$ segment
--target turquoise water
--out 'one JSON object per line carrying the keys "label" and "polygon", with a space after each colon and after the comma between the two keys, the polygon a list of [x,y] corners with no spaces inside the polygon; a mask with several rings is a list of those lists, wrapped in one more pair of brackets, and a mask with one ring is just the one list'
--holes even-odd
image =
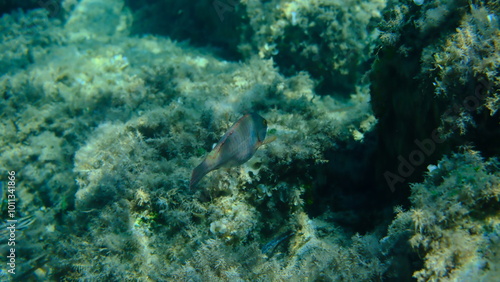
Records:
{"label": "turquoise water", "polygon": [[[491,1],[456,1],[321,0],[221,1],[125,0],[50,0],[0,3],[0,164],[2,281],[393,281],[426,280],[493,281],[499,278],[500,180],[498,160],[500,8]],[[226,165],[210,171],[196,186],[190,187],[192,172],[205,158]],[[264,118],[266,126],[237,122],[251,112]]]}

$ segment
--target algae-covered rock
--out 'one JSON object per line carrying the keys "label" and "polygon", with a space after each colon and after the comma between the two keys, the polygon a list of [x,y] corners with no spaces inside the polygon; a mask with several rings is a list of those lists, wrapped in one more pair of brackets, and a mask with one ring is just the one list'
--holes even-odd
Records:
{"label": "algae-covered rock", "polygon": [[[467,149],[463,152],[443,159],[431,170],[423,183],[413,184],[411,197],[412,207],[409,211],[399,214],[397,221],[401,222],[404,216],[411,218],[412,234],[409,239],[412,248],[422,256],[424,261],[422,268],[414,273],[414,277],[420,281],[437,280],[443,280],[447,281],[476,279],[495,280],[499,277],[498,267],[499,257],[495,254],[498,250],[500,219],[498,212],[500,205],[500,181],[497,160],[493,159],[484,161],[477,151]],[[396,228],[390,235],[396,237],[403,229]]]}
{"label": "algae-covered rock", "polygon": [[[416,6],[413,2],[379,1],[199,1],[195,3],[169,0],[125,1],[62,1],[62,15],[53,15],[45,9],[6,14],[1,18],[0,67],[0,171],[17,171],[16,216],[20,224],[16,258],[20,272],[12,280],[106,280],[267,281],[288,280],[313,281],[406,279],[413,271],[419,279],[457,277],[493,277],[481,267],[497,260],[479,245],[493,246],[498,234],[494,211],[498,203],[495,160],[484,161],[471,152],[443,160],[424,183],[414,185],[410,204],[373,181],[377,175],[373,152],[377,139],[386,142],[385,130],[376,131],[379,122],[372,110],[386,123],[391,117],[399,130],[426,132],[427,126],[412,128],[395,114],[425,112],[438,113],[446,104],[435,105],[412,94],[413,102],[395,110],[402,92],[414,94],[419,84],[431,85],[434,77],[457,90],[462,82],[454,82],[455,66],[442,54],[456,48],[461,35],[486,23],[496,6],[461,9],[462,1],[442,5],[464,12],[446,27],[453,35],[441,41],[435,38],[423,41],[411,63],[425,57],[424,63],[401,76],[404,81],[387,84],[385,70],[397,67],[411,50],[405,48],[410,10],[423,9],[412,30],[430,35],[443,20],[437,17],[441,1]],[[269,121],[267,135],[276,140],[263,145],[248,162],[236,167],[218,169],[205,176],[196,189],[189,190],[190,174],[237,118],[254,111]],[[400,24],[382,28],[382,48],[373,56],[379,32],[375,26],[386,4]],[[484,106],[489,117],[495,116],[496,101],[490,85],[477,93],[489,93]],[[385,237],[390,220],[391,201],[403,205]],[[496,67],[491,59],[482,74],[490,82]],[[457,235],[470,243],[456,248],[447,243]],[[378,59],[369,82],[363,78],[373,59]],[[0,210],[7,215],[6,192],[4,183]],[[443,73],[427,68],[435,63],[443,66]],[[420,88],[428,99],[435,88]],[[407,146],[401,138],[388,145]],[[412,249],[410,243],[424,255],[423,260]],[[417,82],[404,86],[415,73]],[[489,46],[471,40],[483,50]],[[473,66],[480,65],[481,60],[471,60]],[[0,276],[9,272],[4,264]],[[429,56],[431,49],[440,57]],[[481,36],[496,34],[491,30]]]}
{"label": "algae-covered rock", "polygon": [[441,137],[443,142],[435,142],[435,146],[422,162],[414,166],[415,173],[403,177],[405,181],[419,181],[427,165],[437,161],[443,154],[450,153],[455,146],[471,142],[487,155],[497,155],[499,151],[498,146],[489,141],[498,139],[497,93],[500,86],[496,77],[498,73],[498,37],[499,6],[489,1],[480,1],[473,5],[466,1],[427,1],[419,7],[410,1],[389,5],[384,13],[384,20],[380,24],[382,45],[378,50],[377,57],[371,73],[371,96],[374,113],[379,120],[379,128],[381,136],[378,151],[380,163],[380,176],[386,171],[396,171],[403,161],[397,161],[399,156],[407,160],[413,152],[420,150],[416,144],[435,135]]}
{"label": "algae-covered rock", "polygon": [[[14,52],[5,55],[5,73],[0,80],[3,113],[0,157],[3,170],[17,170],[23,189],[19,199],[20,215],[38,214],[33,228],[26,231],[30,238],[44,238],[49,246],[26,242],[23,254],[44,251],[55,259],[47,261],[23,255],[21,260],[36,263],[39,270],[33,277],[77,277],[83,279],[142,279],[147,276],[157,280],[166,280],[185,276],[191,264],[207,271],[199,277],[219,279],[230,277],[254,278],[264,273],[270,277],[320,275],[326,264],[310,272],[296,257],[285,272],[271,274],[286,263],[279,254],[269,263],[262,258],[259,246],[272,239],[280,229],[292,229],[307,224],[309,234],[295,233],[293,241],[305,243],[318,228],[309,224],[301,194],[309,193],[309,202],[314,202],[314,168],[323,167],[329,162],[327,152],[338,150],[337,144],[363,144],[377,122],[371,113],[366,85],[358,85],[348,98],[321,97],[315,91],[315,80],[306,71],[285,77],[270,59],[262,59],[256,54],[244,62],[227,62],[207,51],[155,36],[127,37],[127,9],[120,1],[101,3],[83,0],[73,6],[66,2],[68,14],[65,22],[50,19],[46,12],[34,11],[3,19],[7,25],[24,27],[20,32],[13,30],[0,47]],[[190,172],[236,119],[246,112],[257,112],[269,121],[269,133],[277,140],[262,147],[251,161],[239,167],[215,171],[203,179],[197,192],[188,190]],[[312,263],[314,253],[319,252],[324,256],[338,245],[326,246],[328,238],[319,235],[307,251],[298,252],[300,246],[294,247],[294,253]],[[233,259],[230,263],[205,260],[197,254],[211,250],[211,245],[222,246],[221,256]],[[244,270],[246,251],[258,262],[254,272]],[[31,52],[29,57],[18,56],[13,47],[15,42],[20,42]],[[273,254],[287,251],[291,238],[273,250]],[[365,269],[364,277],[372,277],[381,270]],[[27,46],[41,35],[44,44]],[[29,30],[29,21],[44,23]],[[103,10],[89,9],[104,4]],[[124,19],[124,29],[117,30]],[[49,222],[47,229],[39,224]]]}
{"label": "algae-covered rock", "polygon": [[346,95],[353,91],[353,87],[361,78],[364,72],[368,70],[368,62],[370,58],[378,36],[378,32],[375,28],[376,22],[380,20],[382,11],[387,3],[383,0],[365,1],[324,1],[320,0],[312,1],[247,1],[247,10],[254,33],[251,44],[258,50],[260,56],[264,58],[273,58],[284,74],[291,75],[301,71],[307,71],[319,82],[317,89],[319,93],[339,95]]}
{"label": "algae-covered rock", "polygon": [[132,21],[132,17],[123,0],[109,0],[105,1],[91,0],[81,0],[71,12],[65,24],[65,28],[69,33],[71,40],[85,40],[98,38],[102,39],[113,36],[126,35],[129,33]]}
{"label": "algae-covered rock", "polygon": [[129,1],[137,21],[133,24],[133,32],[149,32],[167,35],[178,40],[189,40],[196,45],[200,44],[223,48],[223,52],[214,50],[219,56],[229,59],[248,59],[256,54],[265,59],[272,58],[282,74],[292,76],[302,71],[307,71],[318,83],[315,88],[320,94],[337,95],[348,97],[369,67],[369,63],[378,35],[376,24],[381,19],[381,12],[386,5],[386,0],[356,1],[340,1],[318,0],[313,1],[293,0],[284,0],[263,1],[258,0],[240,1],[199,1],[195,3],[167,0],[156,0],[147,5],[142,5],[136,1]]}

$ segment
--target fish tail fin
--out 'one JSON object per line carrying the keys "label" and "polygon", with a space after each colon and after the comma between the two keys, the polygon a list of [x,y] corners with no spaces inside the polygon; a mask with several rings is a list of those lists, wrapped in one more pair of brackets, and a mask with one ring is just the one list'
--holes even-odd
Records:
{"label": "fish tail fin", "polygon": [[191,178],[190,183],[190,189],[193,189],[199,182],[210,170],[209,166],[207,165],[206,161],[203,161],[203,162],[194,169],[193,169]]}

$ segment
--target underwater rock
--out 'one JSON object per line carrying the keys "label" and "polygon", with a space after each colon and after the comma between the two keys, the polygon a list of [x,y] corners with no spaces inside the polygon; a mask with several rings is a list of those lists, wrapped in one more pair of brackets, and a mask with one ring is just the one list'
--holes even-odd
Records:
{"label": "underwater rock", "polygon": [[[380,137],[377,150],[378,176],[383,176],[385,171],[394,171],[413,155],[423,153],[417,143],[435,136],[443,141],[435,142],[433,149],[425,153],[425,157],[411,161],[413,170],[398,181],[397,187],[407,186],[404,182],[419,182],[428,164],[434,163],[444,155],[450,153],[454,147],[471,142],[486,155],[498,155],[500,151],[498,144],[491,141],[500,139],[500,133],[498,129],[499,115],[495,114],[499,104],[498,93],[500,86],[497,78],[500,62],[499,58],[500,34],[496,17],[500,11],[499,6],[489,2],[483,6],[470,5],[468,1],[429,1],[420,6],[410,3],[400,3],[388,6],[384,14],[384,21],[380,22],[381,38],[381,45],[377,53],[377,58],[370,73],[371,87],[370,92],[373,110],[379,121],[378,128]],[[379,179],[380,184],[386,180]]]}
{"label": "underwater rock", "polygon": [[105,39],[110,37],[128,35],[130,27],[132,23],[132,16],[129,9],[125,5],[123,0],[109,0],[105,1],[93,0],[81,0],[76,6],[70,14],[65,26],[66,30],[71,31],[70,35],[72,40],[87,40],[91,38],[96,39]]}

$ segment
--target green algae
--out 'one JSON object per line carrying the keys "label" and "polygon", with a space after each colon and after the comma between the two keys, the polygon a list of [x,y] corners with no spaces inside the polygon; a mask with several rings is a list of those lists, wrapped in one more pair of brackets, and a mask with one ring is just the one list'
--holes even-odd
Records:
{"label": "green algae", "polygon": [[[202,33],[191,30],[177,39],[193,38],[194,44],[173,41],[176,32],[164,36],[137,34],[141,23],[155,26],[156,15],[148,23],[141,12],[154,10],[155,2],[163,5],[176,4],[170,13],[197,26],[204,20],[194,15],[211,7],[211,1],[199,1],[198,10],[186,9],[187,4],[169,1],[145,1],[143,9],[123,1],[82,1],[78,3],[62,2],[63,18],[51,18],[44,9],[3,15],[0,64],[1,129],[0,170],[16,170],[20,180],[18,212],[38,219],[19,237],[19,262],[33,263],[36,271],[23,274],[34,280],[188,280],[199,281],[294,280],[298,281],[406,279],[413,274],[420,280],[462,277],[495,277],[496,271],[487,272],[484,262],[494,265],[498,260],[476,243],[492,246],[498,231],[498,216],[492,212],[498,205],[495,160],[483,160],[470,151],[446,159],[438,153],[426,162],[443,159],[422,183],[413,185],[407,212],[400,208],[390,226],[392,201],[374,207],[370,202],[392,197],[404,202],[374,180],[373,154],[375,139],[382,140],[401,155],[407,139],[375,130],[377,126],[387,129],[396,118],[385,113],[403,114],[407,120],[423,121],[408,114],[420,111],[437,89],[428,88],[423,96],[414,95],[417,83],[431,83],[436,78],[449,86],[447,99],[453,101],[462,97],[452,90],[471,83],[453,79],[459,70],[441,55],[450,53],[470,21],[483,26],[485,15],[497,15],[494,5],[463,10],[463,18],[448,23],[452,31],[459,24],[461,29],[447,41],[436,40],[424,46],[405,37],[411,22],[403,20],[418,8],[409,1],[348,1],[342,4],[335,1],[241,1],[223,23],[211,18],[211,26],[223,25],[204,46]],[[190,172],[237,117],[249,111],[256,111],[269,121],[269,133],[278,139],[260,149],[249,162],[237,168],[215,171],[204,179],[198,192],[188,190]],[[417,64],[418,59],[407,59],[405,52],[421,48],[424,67],[412,69],[429,77],[407,75],[398,83],[383,71],[395,65]],[[425,33],[434,31],[437,20],[431,9],[438,9],[440,1],[419,6],[421,17],[411,29]],[[260,251],[265,244],[289,229],[292,233],[269,258]],[[488,89],[488,99],[478,110],[487,110],[492,118],[496,112],[496,80]],[[455,249],[444,243],[439,250],[431,243],[461,235],[465,243]],[[439,230],[437,222],[445,202],[453,202],[445,217],[456,222]],[[474,71],[491,82],[494,62],[479,70],[477,57]],[[436,73],[425,67],[444,61],[450,72]],[[419,124],[416,129],[400,121],[397,128],[427,132]],[[440,120],[445,107],[436,107],[433,121]],[[449,264],[449,253],[460,253],[456,264]],[[366,76],[371,61],[377,59],[370,80]],[[462,4],[459,0],[445,6],[454,10]],[[415,102],[402,105],[406,92]],[[49,261],[36,259],[41,252],[51,257]],[[430,50],[439,50],[440,58],[430,56]],[[395,163],[388,153],[379,159]],[[398,91],[411,78],[417,82]],[[459,230],[464,227],[470,228],[470,237]],[[375,24],[382,18],[386,20],[378,30]],[[231,53],[223,55],[212,44]],[[236,55],[241,61],[227,61]]]}

